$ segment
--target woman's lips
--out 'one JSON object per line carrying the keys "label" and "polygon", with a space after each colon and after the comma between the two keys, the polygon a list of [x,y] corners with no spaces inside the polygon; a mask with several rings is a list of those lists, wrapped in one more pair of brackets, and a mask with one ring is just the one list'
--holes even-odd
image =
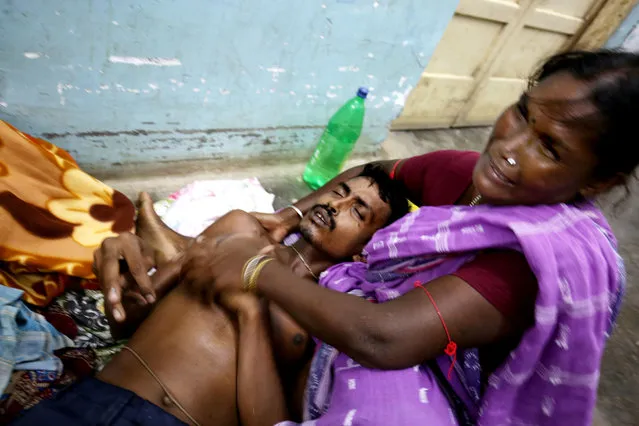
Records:
{"label": "woman's lips", "polygon": [[494,161],[490,160],[488,174],[490,178],[495,181],[502,184],[509,186],[514,186],[515,182],[509,177],[496,165]]}

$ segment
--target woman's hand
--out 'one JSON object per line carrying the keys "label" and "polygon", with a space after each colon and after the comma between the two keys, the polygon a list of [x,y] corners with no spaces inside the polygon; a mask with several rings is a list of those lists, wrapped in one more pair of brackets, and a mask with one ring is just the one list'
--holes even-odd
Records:
{"label": "woman's hand", "polygon": [[291,208],[286,208],[274,214],[265,213],[251,213],[261,224],[268,233],[273,241],[277,243],[281,242],[284,238],[298,227],[300,222],[300,216]]}
{"label": "woman's hand", "polygon": [[131,233],[124,233],[116,237],[106,239],[94,253],[94,271],[105,297],[105,307],[117,322],[124,322],[126,315],[122,302],[122,291],[127,291],[129,297],[134,297],[142,303],[153,303],[156,298],[148,271],[156,266],[153,251],[142,239]]}
{"label": "woman's hand", "polygon": [[235,234],[214,238],[198,237],[185,254],[181,275],[183,285],[190,289],[193,294],[201,295],[205,302],[212,303],[216,295],[224,291],[243,291],[242,271],[245,264],[251,257],[273,249],[266,239],[244,234]]}

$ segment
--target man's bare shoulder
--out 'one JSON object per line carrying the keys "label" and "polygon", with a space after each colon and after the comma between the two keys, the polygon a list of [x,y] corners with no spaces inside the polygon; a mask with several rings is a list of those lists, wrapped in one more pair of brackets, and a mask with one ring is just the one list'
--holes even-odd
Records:
{"label": "man's bare shoulder", "polygon": [[218,236],[222,234],[235,234],[239,233],[246,234],[250,234],[259,237],[267,238],[269,242],[272,242],[267,231],[264,228],[260,222],[252,215],[242,210],[233,210],[228,213],[219,219],[201,234],[205,236]]}

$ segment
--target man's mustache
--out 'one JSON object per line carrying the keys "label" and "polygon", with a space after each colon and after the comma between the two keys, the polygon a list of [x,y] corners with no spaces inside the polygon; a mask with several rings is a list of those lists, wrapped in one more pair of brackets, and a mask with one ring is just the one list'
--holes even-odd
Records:
{"label": "man's mustache", "polygon": [[334,217],[333,209],[327,204],[317,204],[312,207],[311,211],[315,211],[313,210],[322,208],[326,213],[329,223],[329,228],[332,232],[336,227],[336,225]]}

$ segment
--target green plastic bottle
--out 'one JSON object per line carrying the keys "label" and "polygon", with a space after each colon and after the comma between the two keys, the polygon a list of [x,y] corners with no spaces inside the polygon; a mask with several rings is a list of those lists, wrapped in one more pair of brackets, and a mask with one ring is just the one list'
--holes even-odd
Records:
{"label": "green plastic bottle", "polygon": [[365,112],[364,102],[368,94],[368,90],[362,87],[358,91],[356,96],[347,102],[331,117],[326,128],[323,133],[313,154],[306,166],[303,176],[304,181],[314,190],[319,188],[338,175],[361,133]]}

